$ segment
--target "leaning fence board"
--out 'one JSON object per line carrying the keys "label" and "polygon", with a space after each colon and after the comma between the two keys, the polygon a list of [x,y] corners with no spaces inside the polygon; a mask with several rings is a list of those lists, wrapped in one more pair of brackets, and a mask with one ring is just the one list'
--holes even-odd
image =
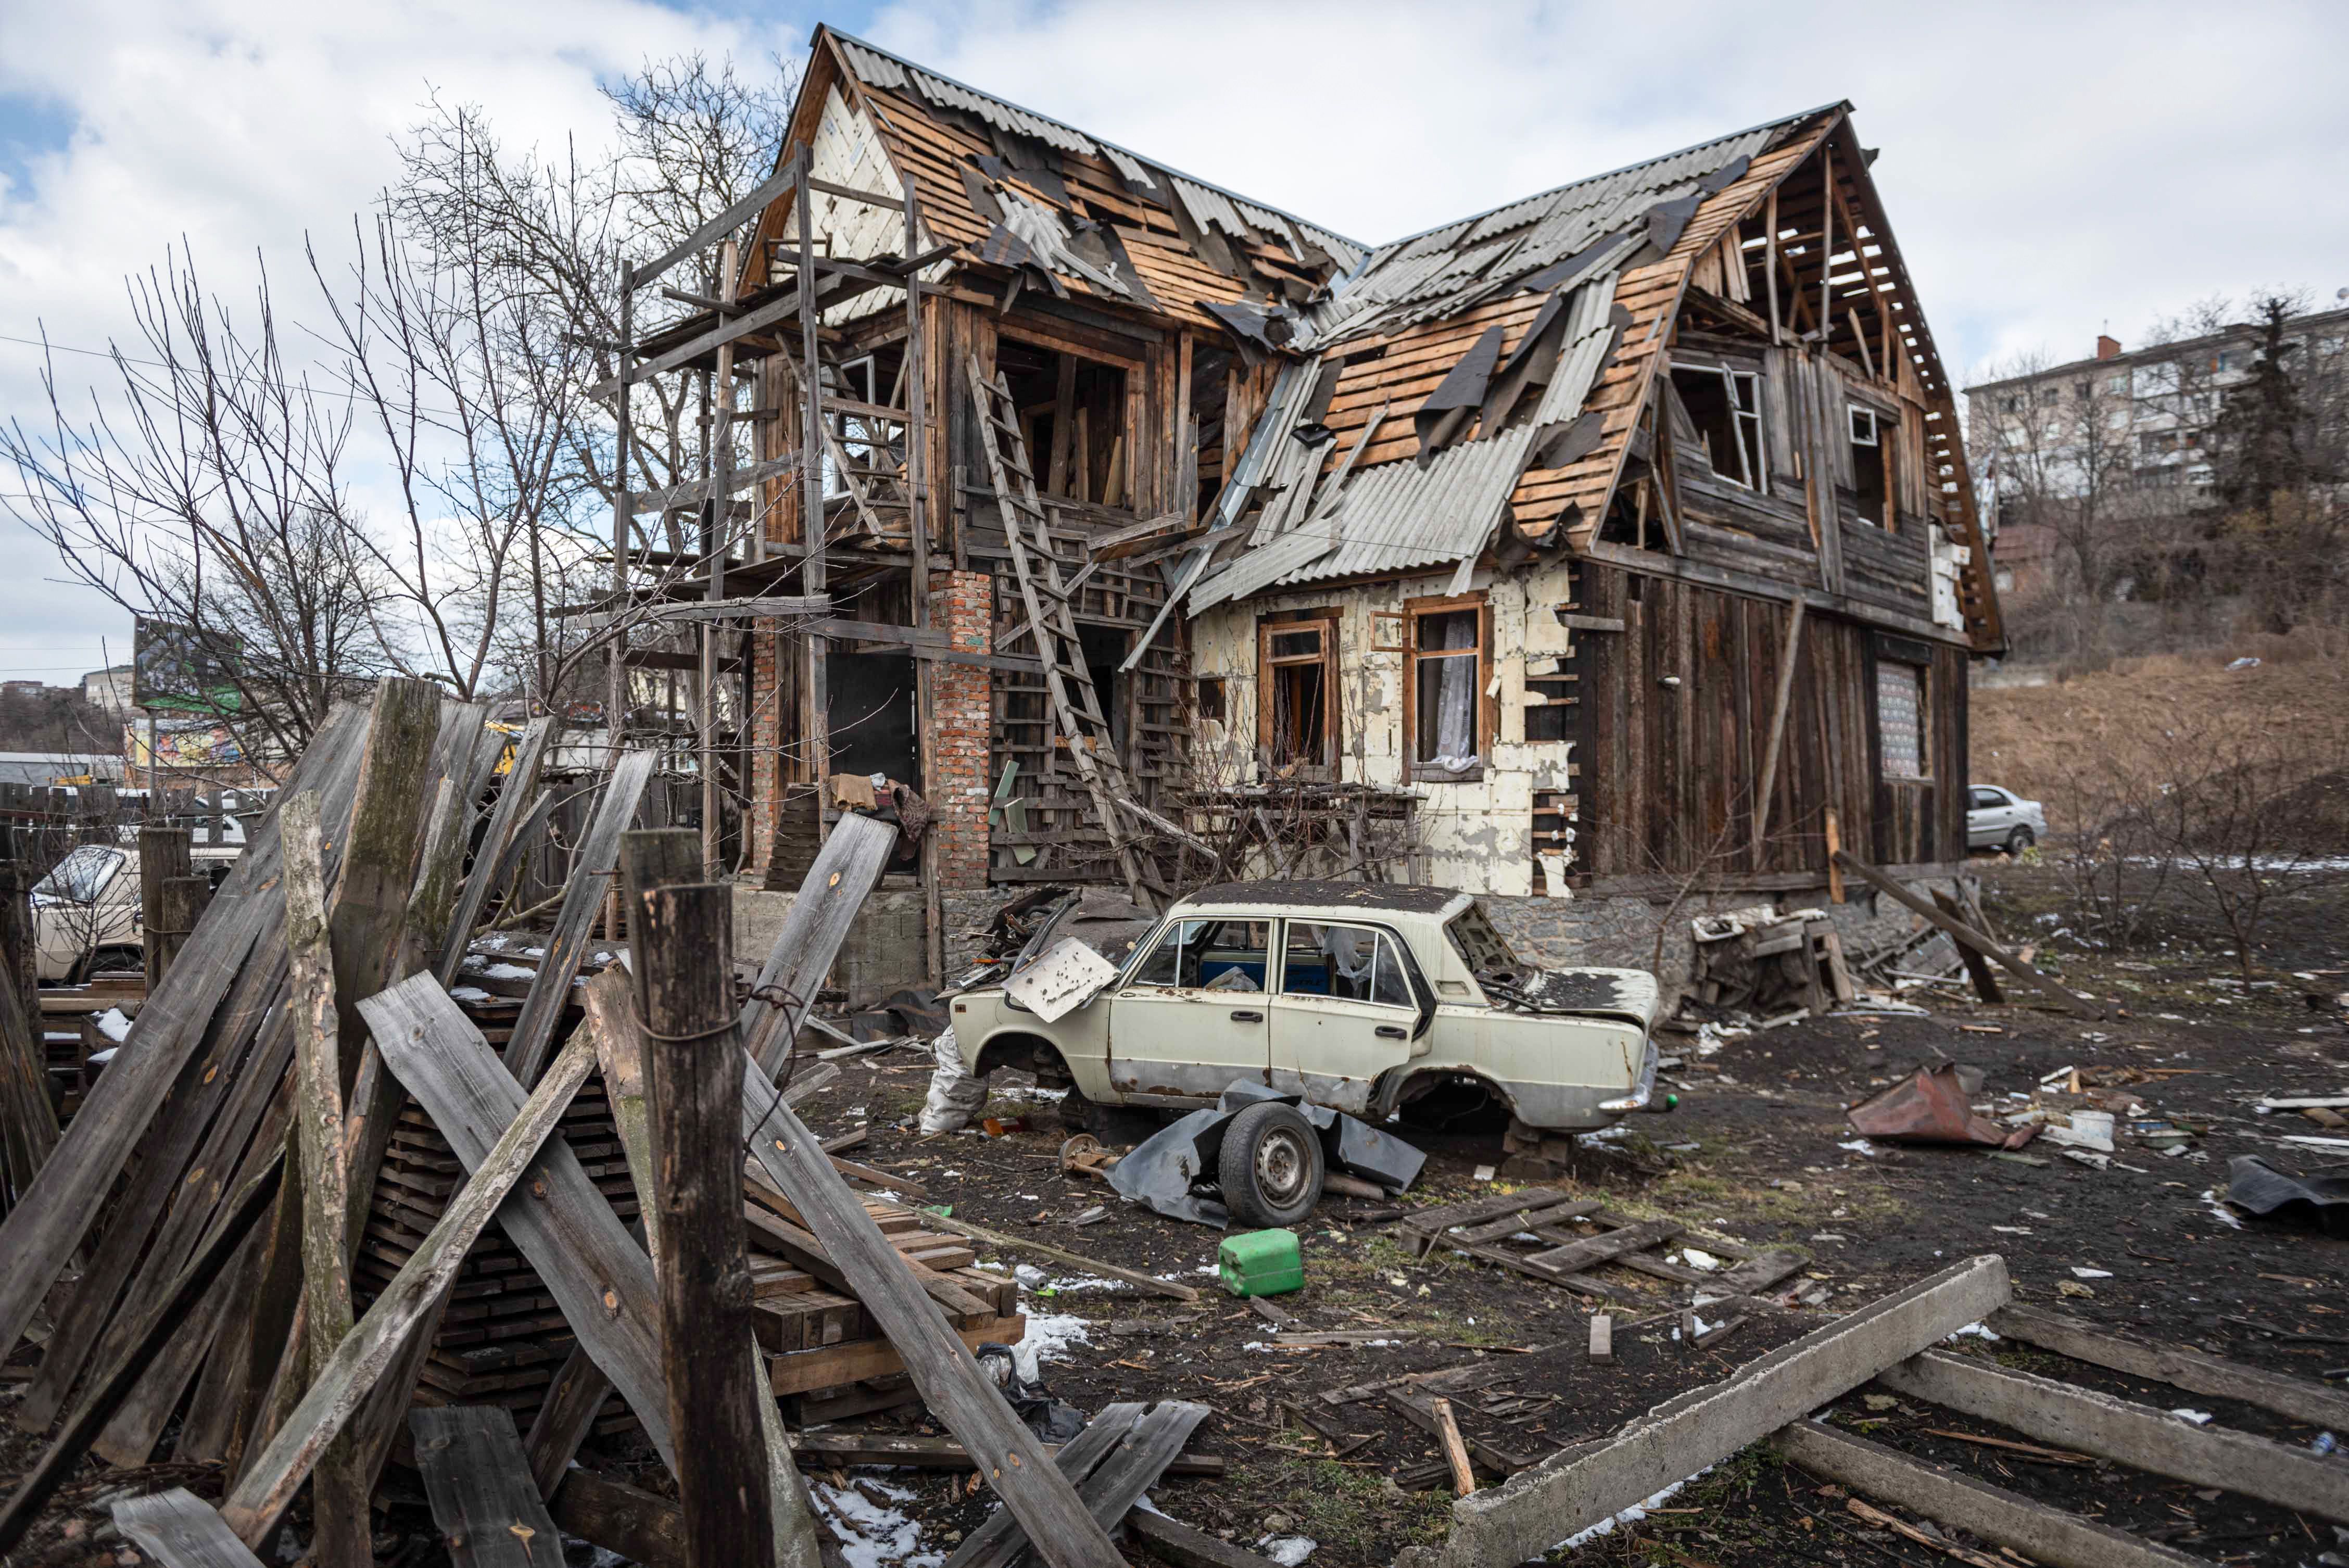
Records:
{"label": "leaning fence board", "polygon": [[[1109,1458],[1118,1445],[1127,1440],[1147,1408],[1144,1403],[1118,1401],[1103,1406],[1073,1441],[1062,1446],[1053,1459],[1057,1470],[1074,1486],[1080,1486]],[[1025,1544],[1015,1522],[1005,1510],[996,1511],[968,1537],[948,1561],[945,1568],[980,1568],[986,1563],[1003,1564]]]}
{"label": "leaning fence board", "polygon": [[2306,1423],[2337,1430],[2349,1430],[2349,1396],[2308,1379],[2275,1373],[2187,1347],[2123,1340],[2076,1319],[2034,1308],[2009,1306],[1987,1320],[1993,1331],[2058,1354],[2146,1379],[2168,1383],[2192,1393],[2243,1401]]}
{"label": "leaning fence board", "polygon": [[[471,1175],[427,1237],[313,1380],[304,1398],[267,1447],[248,1467],[222,1510],[240,1536],[251,1542],[264,1538],[328,1443],[350,1418],[419,1322],[432,1312],[482,1231],[523,1177],[539,1169],[542,1148],[595,1063],[592,1044],[576,1036],[486,1154],[471,1162]],[[369,1012],[369,1019],[396,1074],[420,1037]],[[429,976],[418,975],[402,985],[437,987]]]}
{"label": "leaning fence board", "polygon": [[1929,1350],[1885,1369],[1877,1379],[1893,1390],[2013,1429],[2037,1440],[2116,1460],[2200,1487],[2215,1487],[2349,1524],[2349,1465],[2267,1439],[2215,1426],[2198,1426],[2156,1408],[1973,1358]]}
{"label": "leaning fence board", "polygon": [[13,1549],[49,1496],[70,1476],[94,1439],[154,1355],[167,1343],[181,1320],[241,1250],[261,1217],[270,1210],[278,1191],[285,1164],[281,1153],[242,1189],[196,1253],[148,1309],[141,1329],[98,1377],[0,1513],[0,1555]]}
{"label": "leaning fence board", "polygon": [[434,1519],[455,1568],[543,1568],[561,1557],[561,1536],[533,1482],[515,1432],[512,1412],[501,1407],[457,1406],[412,1410],[410,1419],[418,1466],[422,1474]]}
{"label": "leaning fence board", "polygon": [[[101,1076],[27,1191],[0,1224],[0,1253],[9,1264],[0,1274],[0,1353],[12,1349],[78,1245],[131,1151],[140,1143],[256,940],[283,917],[274,810],[249,836],[245,850],[160,986],[145,1002],[112,1066]],[[330,805],[327,820],[339,822],[355,783],[357,749],[365,730],[365,709],[347,706],[333,712],[294,770],[285,791],[317,788]]]}
{"label": "leaning fence board", "polygon": [[111,1511],[114,1522],[125,1538],[167,1568],[262,1568],[259,1560],[229,1530],[217,1512],[184,1488],[175,1487],[165,1491],[115,1502]]}
{"label": "leaning fence board", "polygon": [[533,1084],[546,1060],[556,1025],[567,1003],[595,918],[615,870],[620,838],[633,820],[657,758],[649,748],[627,751],[613,773],[574,860],[564,899],[536,977],[502,1057],[508,1070],[521,1086]]}
{"label": "leaning fence board", "polygon": [[554,1519],[564,1532],[647,1568],[694,1568],[685,1551],[682,1510],[672,1501],[580,1468],[567,1470],[549,1503]]}
{"label": "leaning fence board", "polygon": [[1944,1527],[1962,1530],[2012,1548],[2052,1568],[2208,1568],[2207,1562],[2071,1511],[2051,1508],[1951,1470],[1816,1422],[1798,1420],[1781,1429],[1771,1441],[1787,1460],[1811,1472],[1853,1491],[1921,1512]]}
{"label": "leaning fence board", "polygon": [[1455,1501],[1453,1530],[1438,1557],[1443,1568],[1505,1568],[1541,1555],[1562,1540],[1684,1479],[1873,1377],[1885,1367],[2006,1304],[2012,1290],[2002,1259],[1989,1254],[1962,1262],[1763,1357],[1728,1381],[1693,1389],[1652,1409],[1612,1439],[1571,1447],[1499,1486]]}
{"label": "leaning fence board", "polygon": [[740,1064],[745,1076],[744,1124],[752,1154],[794,1207],[905,1365],[930,1411],[963,1442],[991,1458],[987,1479],[1053,1568],[1121,1568],[1116,1547],[934,1305],[898,1253],[823,1151],[820,1141],[778,1098],[767,1073],[744,1051]]}
{"label": "leaning fence board", "polygon": [[781,1068],[850,928],[891,858],[900,836],[895,825],[854,814],[843,817],[828,835],[783,920],[759,975],[758,986],[774,986],[792,1001],[781,1006],[755,996],[744,1004],[740,1021],[748,1049],[771,1077]]}
{"label": "leaning fence board", "polygon": [[1945,932],[1964,946],[1972,948],[2025,983],[2075,1013],[2095,1020],[2104,1017],[2103,1007],[2046,976],[1986,936],[1917,896],[1895,880],[1839,849],[1832,857],[1834,863],[1865,881]]}
{"label": "leaning fence board", "polygon": [[434,971],[444,985],[452,984],[486,900],[494,891],[490,872],[502,855],[520,817],[532,801],[554,720],[544,717],[532,720],[516,745],[514,760],[504,781],[474,862],[448,927]]}

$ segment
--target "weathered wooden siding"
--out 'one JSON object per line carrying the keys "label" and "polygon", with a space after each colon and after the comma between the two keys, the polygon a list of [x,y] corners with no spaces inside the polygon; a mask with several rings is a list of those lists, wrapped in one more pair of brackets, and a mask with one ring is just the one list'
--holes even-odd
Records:
{"label": "weathered wooden siding", "polygon": [[1804,625],[1773,799],[1768,843],[1755,849],[1754,805],[1790,614],[1788,605],[1589,562],[1578,569],[1576,595],[1585,615],[1621,619],[1624,631],[1579,634],[1576,655],[1580,872],[1598,877],[1816,871],[1825,868],[1826,811],[1836,810],[1843,845],[1889,865],[1932,862],[1962,857],[1965,776],[1965,655],[1959,648],[1933,645],[1927,679],[1928,781],[1883,779],[1875,708],[1878,633],[1854,622],[1815,613]]}

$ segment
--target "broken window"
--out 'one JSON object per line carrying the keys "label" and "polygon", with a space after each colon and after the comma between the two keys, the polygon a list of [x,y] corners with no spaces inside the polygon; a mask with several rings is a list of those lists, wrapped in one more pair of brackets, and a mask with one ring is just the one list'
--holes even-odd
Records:
{"label": "broken window", "polygon": [[1281,988],[1282,995],[1327,996],[1409,1008],[1417,1006],[1394,937],[1370,926],[1288,921]]}
{"label": "broken window", "polygon": [[1890,422],[1870,408],[1853,404],[1848,409],[1850,430],[1850,457],[1854,485],[1857,521],[1877,526],[1889,526],[1889,476],[1897,435]]}
{"label": "broken window", "polygon": [[1123,509],[1130,502],[1129,450],[1126,438],[1127,379],[1124,367],[1053,348],[1005,332],[998,336],[998,363],[1016,402],[1039,490],[1047,495]]}
{"label": "broken window", "polygon": [[1266,983],[1270,922],[1236,919],[1178,921],[1168,926],[1147,955],[1142,959],[1125,984],[1133,986],[1225,989],[1261,993]]}
{"label": "broken window", "polygon": [[1695,429],[1708,462],[1718,476],[1756,491],[1767,490],[1762,427],[1761,377],[1757,372],[1727,368],[1675,366],[1671,372],[1672,384]]}
{"label": "broken window", "polygon": [[1222,722],[1226,717],[1225,683],[1221,677],[1201,678],[1197,683],[1198,713],[1201,719]]}
{"label": "broken window", "polygon": [[1334,768],[1337,752],[1336,687],[1337,624],[1334,617],[1261,623],[1259,628],[1258,742],[1272,767]]}
{"label": "broken window", "polygon": [[1920,780],[1930,777],[1924,720],[1925,671],[1920,666],[1882,657],[1877,665],[1877,713],[1882,775],[1888,779]]}
{"label": "broken window", "polygon": [[1415,777],[1438,780],[1480,777],[1486,736],[1482,692],[1485,660],[1484,608],[1481,602],[1444,601],[1413,613],[1412,653],[1412,756]]}

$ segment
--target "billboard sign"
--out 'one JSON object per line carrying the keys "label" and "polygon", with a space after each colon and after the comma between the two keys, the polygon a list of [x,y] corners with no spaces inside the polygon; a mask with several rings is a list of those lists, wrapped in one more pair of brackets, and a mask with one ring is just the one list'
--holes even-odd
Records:
{"label": "billboard sign", "polygon": [[234,714],[241,707],[241,696],[234,685],[231,666],[208,647],[192,627],[140,616],[135,620],[131,704],[150,712],[214,715]]}

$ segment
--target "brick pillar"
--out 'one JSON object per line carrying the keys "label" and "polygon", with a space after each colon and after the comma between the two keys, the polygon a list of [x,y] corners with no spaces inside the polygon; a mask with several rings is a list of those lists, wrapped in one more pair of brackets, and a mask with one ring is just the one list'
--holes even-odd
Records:
{"label": "brick pillar", "polygon": [[772,860],[782,768],[779,765],[784,731],[776,671],[780,622],[771,619],[753,620],[749,638],[748,707],[750,756],[747,769],[744,874],[761,880]]}
{"label": "brick pillar", "polygon": [[[928,780],[927,797],[933,809],[941,889],[983,889],[987,886],[988,861],[988,804],[993,786],[988,775],[991,731],[990,672],[985,667],[934,660],[931,669],[936,777]],[[933,583],[945,584],[933,592],[932,625],[946,632],[955,648],[984,653],[991,649],[993,576],[978,572],[933,573]]]}

